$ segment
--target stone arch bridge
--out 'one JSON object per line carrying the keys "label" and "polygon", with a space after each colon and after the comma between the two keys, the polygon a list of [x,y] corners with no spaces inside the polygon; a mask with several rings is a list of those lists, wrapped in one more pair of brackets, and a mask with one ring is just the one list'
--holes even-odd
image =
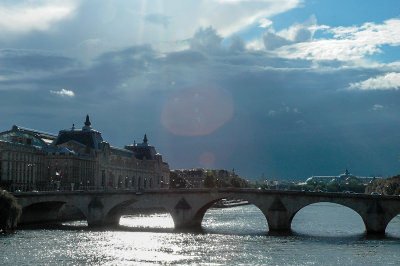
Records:
{"label": "stone arch bridge", "polygon": [[290,231],[292,219],[298,211],[310,204],[321,202],[327,202],[339,204],[347,207],[359,214],[365,225],[365,229],[368,234],[384,234],[388,224],[396,215],[400,214],[400,196],[387,196],[359,194],[311,192],[268,190],[242,189],[225,189],[211,190],[207,189],[173,190],[159,190],[148,190],[144,192],[126,191],[118,191],[106,192],[102,191],[48,192],[14,193],[23,209],[20,224],[51,222],[57,221],[60,208],[65,204],[75,206],[87,220],[89,226],[117,225],[121,216],[128,207],[136,209],[161,208],[170,213],[177,229],[201,228],[202,219],[207,210],[216,202],[225,198],[245,200],[259,208],[266,217],[270,231]]}

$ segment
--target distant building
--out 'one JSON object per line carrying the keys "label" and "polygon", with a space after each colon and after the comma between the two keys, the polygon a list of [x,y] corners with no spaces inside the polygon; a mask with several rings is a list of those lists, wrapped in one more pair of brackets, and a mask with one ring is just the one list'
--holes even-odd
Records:
{"label": "distant building", "polygon": [[83,127],[79,130],[73,125],[71,129],[59,131],[58,136],[16,126],[13,126],[11,130],[0,133],[0,186],[8,190],[57,189],[71,190],[75,189],[122,189],[131,188],[135,189],[154,188],[167,188],[169,184],[169,166],[156,151],[155,147],[148,144],[148,140],[146,134],[142,143],[129,145],[124,148],[113,147],[103,139],[100,132],[93,129],[88,115]]}
{"label": "distant building", "polygon": [[312,176],[306,180],[306,183],[317,181],[317,182],[332,183],[330,182],[346,183],[352,180],[357,180],[361,182],[362,183],[368,183],[375,179],[376,178],[381,178],[379,177],[372,177],[356,176],[352,175],[346,168],[345,173],[344,173],[337,176]]}

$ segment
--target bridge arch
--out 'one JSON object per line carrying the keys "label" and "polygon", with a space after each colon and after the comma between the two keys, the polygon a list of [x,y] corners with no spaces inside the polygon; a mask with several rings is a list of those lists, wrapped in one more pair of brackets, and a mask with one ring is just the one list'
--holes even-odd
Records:
{"label": "bridge arch", "polygon": [[[197,227],[201,228],[201,226],[204,216],[208,209],[212,207],[215,203],[223,199],[222,197],[218,197],[220,198],[212,199],[214,200],[208,202],[201,207],[196,213],[194,216],[193,220],[197,225]],[[175,218],[174,221],[175,223]]]}
{"label": "bridge arch", "polygon": [[249,202],[245,206],[241,205],[230,207],[219,207],[213,208],[213,206],[208,209],[202,219],[201,228],[206,232],[220,233],[250,234],[263,235],[267,234],[269,227],[267,218],[261,208],[255,204]]}
{"label": "bridge arch", "polygon": [[[393,228],[391,227],[397,223],[400,223],[400,207],[399,209],[395,215],[391,215],[394,216],[390,218],[388,223],[387,224],[385,228],[385,232],[389,233],[387,234],[391,234],[393,233],[392,230]],[[397,231],[396,233],[396,237],[400,237],[400,235]]]}
{"label": "bridge arch", "polygon": [[121,217],[124,213],[125,209],[132,204],[138,200],[134,199],[127,199],[129,200],[124,200],[118,203],[113,205],[108,211],[106,211],[103,222],[103,225],[118,225]]}
{"label": "bridge arch", "polygon": [[[366,227],[364,218],[360,211],[349,204],[339,203],[325,200],[310,203],[303,206],[295,211],[290,218],[290,229],[297,229],[296,231],[303,231],[303,226],[307,230],[313,229],[313,232],[306,232],[312,234],[316,232],[324,234],[329,233],[334,226],[335,235],[342,232],[346,235],[351,234],[365,233]],[[298,221],[302,226],[300,228],[296,228],[296,222],[296,218],[300,219],[304,218],[304,221]],[[316,213],[318,207],[321,207],[322,213],[319,211]],[[339,211],[341,215],[336,215]],[[344,216],[347,220],[343,220]]]}
{"label": "bridge arch", "polygon": [[[202,223],[204,219],[206,212],[212,208],[214,204],[224,199],[234,200],[238,200],[247,201],[249,205],[253,205],[262,213],[267,225],[268,225],[268,218],[260,203],[260,202],[257,201],[244,195],[237,196],[237,195],[232,196],[232,195],[221,195],[217,197],[202,204],[202,206],[196,211],[192,221],[193,222],[192,227],[197,228],[202,228]],[[180,223],[176,222],[174,216],[173,216],[175,224],[176,225]]]}
{"label": "bridge arch", "polygon": [[[35,224],[54,222],[60,222],[70,220],[74,220],[77,216],[86,220],[86,216],[82,210],[76,205],[67,201],[57,200],[49,200],[47,201],[42,201],[33,203],[22,208],[22,213],[19,224],[21,225],[28,224]],[[64,213],[60,213],[64,206],[68,206],[68,210]],[[74,209],[73,213],[70,212]]]}

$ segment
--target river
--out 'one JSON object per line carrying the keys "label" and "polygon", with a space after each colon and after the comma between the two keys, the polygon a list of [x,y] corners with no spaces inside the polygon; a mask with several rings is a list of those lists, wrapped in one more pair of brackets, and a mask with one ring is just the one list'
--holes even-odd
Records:
{"label": "river", "polygon": [[202,224],[203,232],[174,232],[172,218],[167,214],[156,214],[140,216],[125,216],[120,219],[120,227],[110,230],[89,230],[83,221],[66,223],[55,228],[28,229],[19,230],[14,234],[7,236],[0,236],[0,265],[153,265],[157,264],[196,265],[328,265],[400,265],[400,217],[395,217],[388,226],[384,237],[370,237],[364,235],[364,226],[360,217],[353,211],[345,207],[328,203],[319,203],[308,206],[300,211],[293,219],[292,228],[293,234],[283,236],[269,235],[265,218],[258,208],[252,205],[223,209],[211,209],[207,211]]}

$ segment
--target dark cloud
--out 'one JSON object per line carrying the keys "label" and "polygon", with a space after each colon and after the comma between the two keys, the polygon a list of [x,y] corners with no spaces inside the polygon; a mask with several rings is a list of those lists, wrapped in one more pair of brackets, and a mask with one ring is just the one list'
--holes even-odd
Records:
{"label": "dark cloud", "polygon": [[233,36],[235,37],[232,37],[231,43],[229,47],[229,50],[232,52],[243,52],[245,49],[245,44],[242,39],[238,36]]}
{"label": "dark cloud", "polygon": [[169,53],[166,57],[166,63],[171,65],[176,64],[181,64],[190,65],[197,64],[206,60],[206,58],[204,54],[197,51],[185,50],[186,51],[175,52]]}
{"label": "dark cloud", "polygon": [[[371,91],[365,92],[344,90],[350,83],[377,76],[383,69],[341,68],[339,62],[324,62],[320,68],[311,68],[313,62],[278,58],[265,51],[247,51],[239,38],[235,39],[229,47],[221,45],[222,38],[211,28],[199,30],[189,42],[190,47],[184,51],[161,54],[148,45],[136,46],[104,53],[87,65],[77,64],[71,59],[56,56],[43,58],[26,52],[22,58],[31,58],[30,69],[36,65],[43,70],[54,68],[58,70],[50,75],[1,81],[0,100],[0,124],[7,129],[14,123],[55,133],[59,130],[83,122],[86,112],[91,115],[93,126],[102,131],[105,139],[118,146],[140,140],[145,132],[173,168],[198,167],[205,154],[216,159],[212,167],[238,170],[239,174],[257,178],[263,173],[268,177],[307,177],[311,175],[338,174],[348,167],[357,175],[379,174],[390,175],[400,171],[398,140],[400,136],[399,91]],[[221,114],[225,114],[211,129],[203,130],[204,134],[188,134],[181,136],[163,124],[163,111],[169,107],[168,125],[176,125],[190,131],[181,121],[173,121],[183,115],[189,124],[206,126],[201,119],[211,119],[215,110],[215,119]],[[5,76],[23,64],[24,60],[13,62],[7,60],[0,73]],[[75,97],[59,97],[48,91],[58,91],[63,88],[74,91]],[[385,106],[378,112],[370,109],[377,104]],[[214,97],[213,91],[217,89],[223,92]]]}
{"label": "dark cloud", "polygon": [[285,45],[291,44],[292,42],[282,37],[278,36],[275,32],[269,31],[267,31],[267,32],[263,34],[263,38],[264,46],[267,50],[273,50],[277,48],[281,47]]}
{"label": "dark cloud", "polygon": [[222,37],[218,35],[216,31],[211,27],[207,27],[209,28],[201,28],[195,33],[194,37],[189,40],[190,48],[190,49],[195,50],[202,51],[208,53],[213,53],[211,54],[217,53],[221,51],[221,43],[223,39]]}
{"label": "dark cloud", "polygon": [[76,61],[70,58],[64,56],[54,55],[32,51],[22,50],[2,49],[0,52],[0,68],[8,70],[11,69],[14,71],[16,70],[33,71],[47,71],[52,72],[69,67],[75,66]]}

